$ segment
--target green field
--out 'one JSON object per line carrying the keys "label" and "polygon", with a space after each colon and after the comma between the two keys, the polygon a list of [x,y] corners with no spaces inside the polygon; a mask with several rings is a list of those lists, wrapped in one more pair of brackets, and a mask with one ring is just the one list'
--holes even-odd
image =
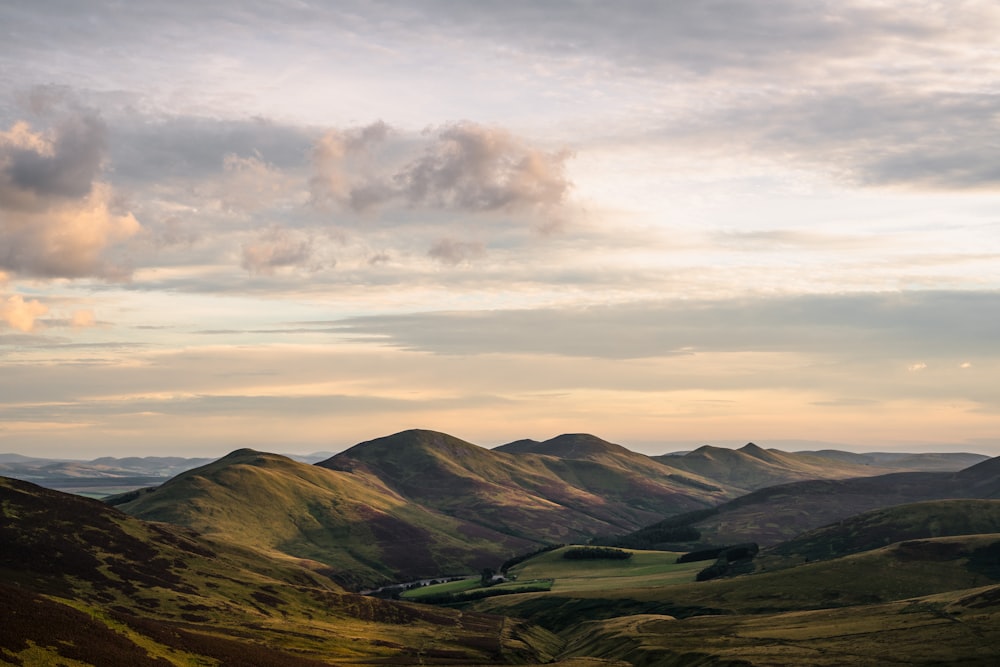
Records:
{"label": "green field", "polygon": [[572,547],[568,546],[540,555],[512,568],[509,573],[521,581],[536,579],[553,579],[552,593],[612,590],[623,587],[634,588],[659,587],[694,582],[696,573],[711,563],[701,562],[677,564],[678,552],[627,550],[634,555],[626,560],[571,560],[563,558],[563,553]]}
{"label": "green field", "polygon": [[[616,590],[626,586],[630,589],[667,586],[693,582],[697,572],[708,565],[704,562],[676,564],[679,553],[673,552],[627,550],[634,555],[626,560],[567,560],[561,555],[569,549],[579,547],[567,546],[535,557],[510,569],[508,575],[513,580],[492,586],[487,590],[509,592],[523,588],[535,591],[544,587],[555,593]],[[478,578],[432,585],[410,590],[402,594],[402,599],[415,600],[435,595],[471,593],[483,590]]]}

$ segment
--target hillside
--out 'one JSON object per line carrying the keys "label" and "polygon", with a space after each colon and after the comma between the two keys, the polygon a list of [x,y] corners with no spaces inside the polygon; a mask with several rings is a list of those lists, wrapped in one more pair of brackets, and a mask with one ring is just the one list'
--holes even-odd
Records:
{"label": "hillside", "polygon": [[824,560],[875,549],[900,541],[951,536],[1000,533],[1000,500],[970,500],[950,499],[901,505],[864,513],[805,533],[791,540],[775,545],[760,555],[757,560],[758,567],[769,569],[805,562]]}
{"label": "hillside", "polygon": [[547,660],[560,642],[541,630],[492,616],[402,604],[348,594],[327,578],[288,558],[270,558],[258,552],[206,538],[183,528],[139,521],[103,504],[8,478],[0,478],[0,545],[0,605],[5,613],[0,628],[0,662],[29,665],[54,664],[121,666],[214,664],[268,667],[313,667],[346,661],[400,664],[476,664]]}
{"label": "hillside", "polygon": [[864,512],[892,506],[929,500],[973,498],[987,499],[1000,497],[1000,456],[958,472],[897,473],[852,479],[803,481],[764,488],[710,509],[668,518],[612,541],[628,547],[647,548],[656,545],[722,544],[755,541],[764,546],[773,545],[814,529]]}
{"label": "hillside", "polygon": [[[708,582],[649,586],[647,574],[603,588],[577,586],[559,593],[557,579],[551,591],[487,598],[472,607],[534,620],[568,640],[564,656],[585,655],[645,665],[734,664],[798,665],[805,664],[988,664],[997,657],[1000,634],[1000,533],[906,541],[863,553],[822,562]],[[530,560],[512,570],[545,574],[552,555],[544,554],[537,565]]]}
{"label": "hillside", "polygon": [[897,454],[883,453],[859,454],[834,450],[811,452],[786,452],[775,449],[764,449],[751,442],[738,450],[706,445],[682,455],[664,455],[652,457],[656,461],[748,492],[767,487],[796,481],[876,476],[894,472],[940,471],[953,472],[983,461],[986,457],[974,454]]}
{"label": "hillside", "polygon": [[275,555],[288,555],[312,560],[338,581],[353,588],[456,572],[474,571],[503,560],[511,554],[531,548],[533,542],[440,513],[410,501],[372,478],[300,463],[282,456],[242,449],[205,466],[185,472],[152,491],[127,495],[112,500],[121,510],[142,519],[168,522]]}
{"label": "hillside", "polygon": [[536,542],[568,542],[586,539],[594,535],[621,532],[621,526],[640,526],[662,516],[711,506],[735,495],[733,491],[703,479],[663,466],[642,455],[589,436],[563,436],[563,440],[585,441],[590,448],[586,458],[570,459],[544,454],[489,450],[442,433],[423,430],[412,430],[362,443],[316,465],[348,473],[392,489],[399,496],[454,517]]}

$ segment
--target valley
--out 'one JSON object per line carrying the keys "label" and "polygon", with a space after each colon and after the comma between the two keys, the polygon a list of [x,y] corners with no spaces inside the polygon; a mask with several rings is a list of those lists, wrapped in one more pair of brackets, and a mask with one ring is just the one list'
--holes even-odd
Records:
{"label": "valley", "polygon": [[[649,457],[583,433],[543,441],[521,440],[489,450],[443,433],[415,429],[372,440],[311,464],[248,448],[176,473],[158,485],[120,493],[98,501],[6,477],[0,479],[0,596],[7,620],[0,632],[0,661],[11,664],[128,665],[549,664],[576,667],[607,665],[993,664],[1000,651],[1000,460],[971,455],[874,456],[827,452],[789,453],[749,445],[736,451],[702,448],[686,454]],[[755,544],[745,558],[718,570],[720,546]],[[365,597],[356,592],[409,580],[443,581]],[[703,560],[677,562],[688,552],[709,549]]]}

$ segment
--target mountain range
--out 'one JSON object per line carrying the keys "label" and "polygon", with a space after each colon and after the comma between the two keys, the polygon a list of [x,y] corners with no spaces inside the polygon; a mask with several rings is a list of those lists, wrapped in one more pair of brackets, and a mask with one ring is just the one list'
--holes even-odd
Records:
{"label": "mountain range", "polygon": [[[563,667],[646,665],[947,664],[994,665],[1000,640],[1000,460],[972,454],[856,454],[835,451],[785,452],[749,444],[735,451],[705,446],[684,454],[650,457],[587,434],[566,434],[546,441],[520,440],[490,450],[437,431],[411,430],[364,442],[312,464],[245,448],[101,502],[0,477],[0,606],[0,663],[79,665],[559,664]],[[513,581],[446,608],[378,599],[349,592],[393,582],[477,575],[450,585],[465,590],[502,565]],[[673,566],[662,554],[750,542],[763,546],[756,558],[710,582],[692,581],[701,564]],[[615,544],[631,560],[566,564],[560,544]],[[140,466],[143,462],[97,460],[94,466]]]}

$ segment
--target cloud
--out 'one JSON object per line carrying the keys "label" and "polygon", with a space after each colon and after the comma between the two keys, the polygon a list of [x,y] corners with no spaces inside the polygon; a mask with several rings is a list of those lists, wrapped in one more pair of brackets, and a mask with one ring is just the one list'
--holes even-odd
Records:
{"label": "cloud", "polygon": [[7,210],[42,211],[67,200],[78,200],[90,194],[104,157],[106,142],[106,126],[97,116],[81,114],[68,117],[48,136],[33,132],[29,124],[23,121],[14,124],[8,132],[0,132],[0,206]]}
{"label": "cloud", "polygon": [[[394,202],[420,208],[469,212],[514,211],[537,211],[550,219],[564,203],[572,186],[565,173],[565,164],[572,154],[567,151],[546,151],[530,146],[503,129],[466,122],[448,124],[427,133],[418,143],[423,148],[418,156],[400,165],[393,165],[387,151],[380,155],[374,149],[399,133],[380,122],[366,127],[327,133],[314,149],[315,175],[310,183],[315,201],[334,201],[359,213]],[[391,147],[398,152],[404,147]]]}
{"label": "cloud", "polygon": [[31,332],[35,330],[37,320],[48,312],[48,307],[34,299],[27,301],[20,295],[11,295],[4,300],[0,295],[0,321],[4,322],[9,327],[24,332]]}
{"label": "cloud", "polygon": [[483,243],[473,242],[464,242],[451,239],[442,239],[431,247],[428,251],[428,256],[445,264],[454,266],[483,256],[486,252]]}
{"label": "cloud", "polygon": [[907,370],[911,372],[919,372],[924,370],[927,368],[927,364],[923,362],[917,362],[907,366]]}
{"label": "cloud", "polygon": [[278,268],[307,266],[313,261],[314,251],[312,240],[290,230],[278,227],[274,227],[262,233],[257,240],[243,245],[242,252],[242,267],[252,274],[273,275]]}
{"label": "cloud", "polygon": [[338,323],[346,335],[374,336],[395,347],[447,355],[503,353],[615,359],[630,359],[724,352],[797,353],[840,359],[934,359],[953,354],[974,352],[989,357],[997,356],[995,341],[1000,338],[1000,321],[990,315],[1000,309],[1000,292],[925,292],[835,294],[700,300],[659,300],[580,308],[421,313],[349,318]]}
{"label": "cloud", "polygon": [[131,213],[118,211],[110,186],[97,180],[103,159],[106,134],[104,123],[90,114],[77,114],[63,120],[50,134],[37,133],[25,122],[15,123],[7,132],[0,132],[0,235],[5,240],[0,249],[0,269],[13,275],[48,278],[94,276],[108,278],[123,278],[128,270],[103,256],[108,247],[139,232],[139,223]]}

